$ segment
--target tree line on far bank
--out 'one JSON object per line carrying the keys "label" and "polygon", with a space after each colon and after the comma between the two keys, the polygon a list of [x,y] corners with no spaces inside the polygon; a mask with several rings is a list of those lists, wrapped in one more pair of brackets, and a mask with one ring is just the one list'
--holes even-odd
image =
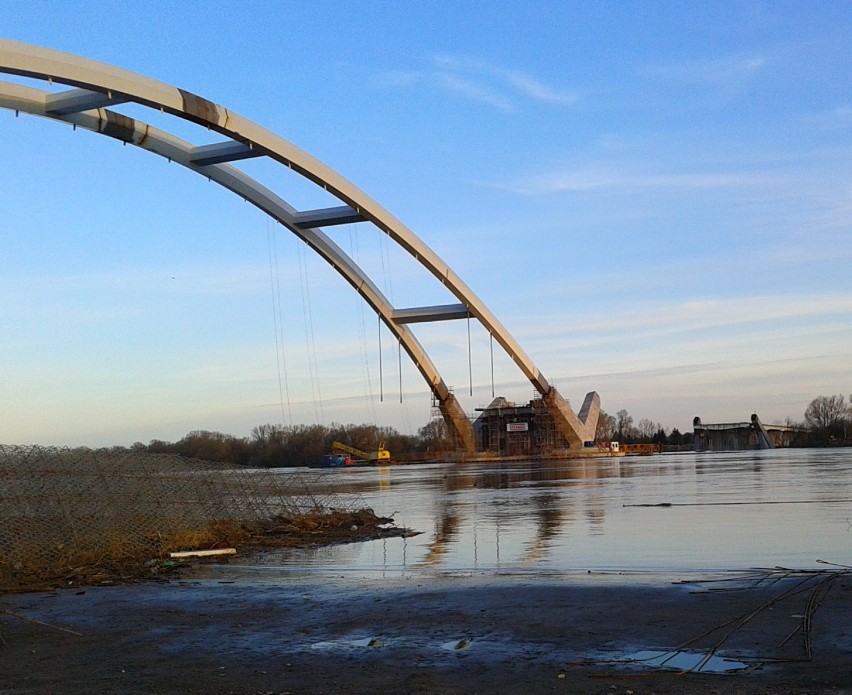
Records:
{"label": "tree line on far bank", "polygon": [[[254,427],[250,437],[239,437],[214,431],[193,431],[174,443],[156,439],[147,444],[136,442],[129,449],[153,453],[169,453],[188,457],[249,467],[309,466],[316,463],[322,455],[330,452],[336,440],[365,451],[371,451],[381,442],[397,458],[420,454],[439,453],[453,448],[444,421],[438,417],[420,428],[415,436],[403,434],[393,428],[366,424],[290,425],[267,424]],[[848,444],[852,433],[852,407],[842,395],[816,397],[808,406],[800,423],[787,418],[786,425],[800,428],[804,431],[794,444],[800,446],[820,446]],[[601,410],[596,435],[596,441],[618,441],[622,443],[653,443],[672,446],[688,447],[692,446],[692,431],[682,433],[676,428],[668,431],[659,423],[643,418],[634,424],[634,419],[624,408],[612,415]],[[125,447],[112,447],[117,450]]]}
{"label": "tree line on far bank", "polygon": [[[445,423],[442,418],[436,418],[419,429],[416,435],[402,434],[392,427],[383,427],[365,424],[297,425],[288,426],[268,424],[255,427],[248,438],[204,430],[193,431],[174,443],[155,439],[147,445],[139,442],[132,445],[131,450],[153,453],[169,453],[187,457],[249,467],[301,467],[316,464],[322,455],[331,452],[333,443],[338,441],[364,451],[374,450],[381,441],[396,459],[433,452],[439,455],[454,448]],[[620,410],[615,417],[601,411],[596,439],[602,442],[615,440],[627,443],[654,443],[692,446],[692,432],[681,434],[677,427],[667,433],[661,425],[642,418],[634,427],[632,417],[624,410]]]}
{"label": "tree line on far bank", "polygon": [[798,425],[807,429],[808,433],[804,446],[849,445],[852,434],[852,394],[848,404],[842,394],[830,396],[819,396],[811,401],[804,413],[804,422]]}
{"label": "tree line on far bank", "polygon": [[650,443],[675,446],[692,445],[693,436],[691,432],[682,433],[675,427],[668,433],[660,423],[656,423],[646,418],[642,418],[634,426],[634,418],[624,409],[620,409],[615,415],[611,415],[602,410],[599,416],[595,439],[599,442],[617,441],[624,444],[646,444]]}
{"label": "tree line on far bank", "polygon": [[[809,447],[850,445],[852,437],[852,394],[848,403],[843,395],[825,396],[821,395],[811,400],[804,413],[803,420],[798,421],[788,418],[781,424],[802,430],[793,440],[793,446]],[[613,416],[601,411],[596,432],[596,441],[617,441],[628,444],[641,443],[654,443],[666,445],[692,445],[693,432],[681,433],[676,427],[668,434],[661,425],[644,418],[634,425],[633,417],[623,408]]]}
{"label": "tree line on far bank", "polygon": [[263,424],[252,429],[251,437],[239,437],[214,431],[201,430],[191,432],[175,443],[154,439],[148,445],[138,442],[130,446],[132,450],[153,453],[169,453],[187,457],[249,467],[300,467],[316,464],[322,455],[330,453],[334,442],[338,441],[366,452],[374,451],[381,442],[395,457],[447,450],[446,429],[442,420],[436,420],[419,429],[416,435],[401,434],[394,428],[366,424],[292,425]]}

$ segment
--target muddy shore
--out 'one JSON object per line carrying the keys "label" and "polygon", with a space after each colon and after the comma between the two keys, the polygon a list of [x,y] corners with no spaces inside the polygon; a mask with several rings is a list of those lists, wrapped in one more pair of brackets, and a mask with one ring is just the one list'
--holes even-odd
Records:
{"label": "muddy shore", "polygon": [[[640,581],[630,576],[442,577],[358,581],[334,576],[237,581],[208,573],[205,579],[0,596],[0,694],[33,693],[491,693],[852,693],[852,578],[846,573],[822,585],[818,595],[797,577],[779,578],[755,586],[749,581],[678,584],[666,580]],[[715,654],[743,655],[734,672],[677,672],[631,661],[642,650],[671,650],[704,634],[688,648],[706,655],[727,631],[731,633]],[[713,630],[731,618],[739,618],[737,630]],[[807,614],[810,620],[809,645],[804,631],[795,629]],[[708,660],[707,669],[730,668]]]}

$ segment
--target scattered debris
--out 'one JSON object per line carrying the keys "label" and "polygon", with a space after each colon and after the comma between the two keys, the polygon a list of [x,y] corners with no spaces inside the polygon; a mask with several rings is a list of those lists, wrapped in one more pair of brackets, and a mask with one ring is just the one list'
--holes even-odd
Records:
{"label": "scattered debris", "polygon": [[[819,564],[832,565],[832,570],[799,570],[780,567],[739,572],[722,578],[681,582],[708,586],[703,593],[739,591],[757,591],[761,601],[742,614],[732,617],[671,649],[647,650],[626,655],[627,662],[687,673],[724,673],[741,671],[768,663],[810,662],[813,655],[811,636],[814,615],[828,594],[835,580],[852,574],[852,567],[817,560]],[[784,627],[778,616],[796,621],[794,625],[777,643],[765,644],[760,641]],[[759,644],[771,653],[760,653],[754,646]],[[754,632],[746,643],[744,632],[750,629]],[[744,643],[750,644],[747,650],[741,650]],[[785,611],[774,610],[783,606]]]}
{"label": "scattered debris", "polygon": [[731,673],[744,670],[750,667],[749,663],[717,656],[708,657],[706,653],[683,650],[664,651],[658,650],[645,650],[629,654],[625,658],[629,661],[645,666],[649,666],[681,672],[722,673]]}
{"label": "scattered debris", "polygon": [[220,549],[200,550],[184,551],[170,552],[168,557],[175,558],[189,558],[204,557],[225,556],[236,555],[236,548],[222,548]]}
{"label": "scattered debris", "polygon": [[31,618],[3,609],[0,610],[0,614],[7,615],[22,621],[29,623],[47,627],[56,630],[78,636],[82,638],[83,634],[77,631],[67,628]]}

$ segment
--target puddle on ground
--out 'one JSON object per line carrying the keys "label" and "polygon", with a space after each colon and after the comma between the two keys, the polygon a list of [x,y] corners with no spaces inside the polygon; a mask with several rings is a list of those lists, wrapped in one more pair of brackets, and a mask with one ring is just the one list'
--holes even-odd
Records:
{"label": "puddle on ground", "polygon": [[557,655],[553,646],[529,643],[520,643],[509,639],[505,640],[457,636],[449,640],[445,636],[414,634],[394,634],[375,637],[345,637],[337,639],[320,640],[303,645],[301,649],[308,651],[344,654],[351,656],[365,655],[372,653],[416,654],[421,657],[440,660],[476,654],[478,659],[493,660],[522,659],[526,661],[540,658],[546,655],[552,658],[568,660],[570,655],[564,654]]}
{"label": "puddle on ground", "polygon": [[[326,640],[315,642],[309,645],[310,650],[353,650],[374,649],[386,646],[386,642],[378,638],[371,638]],[[449,651],[459,651],[471,649],[473,642],[471,639],[463,638],[441,643],[438,647],[442,650]],[[394,640],[395,645],[398,647],[408,643],[410,640],[403,639]]]}
{"label": "puddle on ground", "polygon": [[461,639],[459,640],[454,640],[441,644],[441,648],[445,650],[451,651],[455,651],[469,649],[472,645],[472,641],[468,639]]}
{"label": "puddle on ground", "polygon": [[706,652],[676,651],[664,651],[644,650],[625,655],[626,660],[645,666],[681,671],[686,671],[706,673],[731,673],[747,669],[751,664],[735,660],[707,654]]}

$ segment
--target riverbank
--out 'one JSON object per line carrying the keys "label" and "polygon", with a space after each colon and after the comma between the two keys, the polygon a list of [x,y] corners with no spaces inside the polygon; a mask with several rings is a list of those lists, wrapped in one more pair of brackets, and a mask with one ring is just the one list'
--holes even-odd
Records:
{"label": "riverbank", "polygon": [[[260,581],[207,572],[204,579],[14,595],[0,597],[0,693],[294,693],[615,693],[836,693],[852,691],[852,578],[849,574],[730,577],[720,582],[672,583],[666,578],[645,579],[632,575],[447,577],[442,575],[359,581],[329,573]],[[634,660],[644,650],[672,650],[686,643],[693,652],[707,655],[726,633],[731,633],[714,654],[740,655],[742,669],[731,673],[679,672],[644,666]],[[728,668],[708,660],[707,669]]]}

